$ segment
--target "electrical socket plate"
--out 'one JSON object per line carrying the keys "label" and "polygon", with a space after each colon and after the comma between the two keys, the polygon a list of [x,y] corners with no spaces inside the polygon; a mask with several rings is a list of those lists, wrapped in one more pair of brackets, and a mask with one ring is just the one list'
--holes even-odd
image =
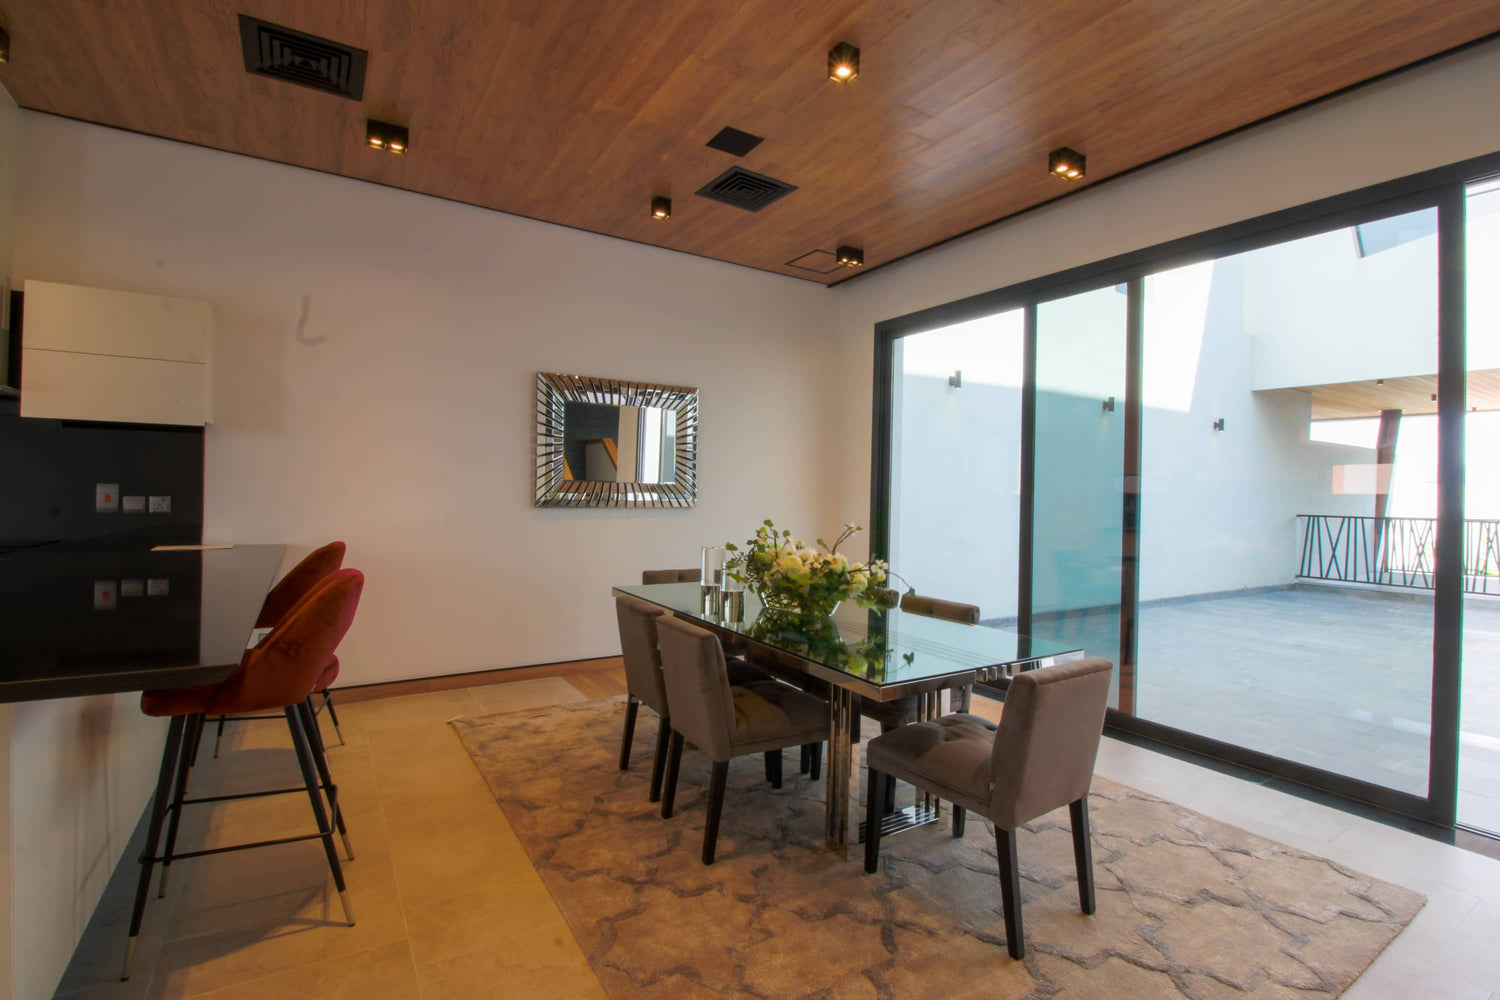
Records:
{"label": "electrical socket plate", "polygon": [[117,594],[117,588],[114,581],[96,580],[93,586],[93,606],[95,610],[110,610],[116,608]]}
{"label": "electrical socket plate", "polygon": [[144,596],[144,581],[140,579],[121,579],[119,587],[119,596],[123,598],[138,598]]}
{"label": "electrical socket plate", "polygon": [[96,483],[95,508],[96,512],[105,513],[111,513],[119,511],[119,483],[114,483]]}
{"label": "electrical socket plate", "polygon": [[146,497],[139,495],[121,496],[122,513],[145,513]]}
{"label": "electrical socket plate", "polygon": [[153,495],[149,497],[149,512],[154,514],[159,513],[171,513],[171,495]]}
{"label": "electrical socket plate", "polygon": [[162,596],[167,596],[169,593],[169,579],[163,578],[149,578],[146,583],[147,589],[147,596],[151,597]]}

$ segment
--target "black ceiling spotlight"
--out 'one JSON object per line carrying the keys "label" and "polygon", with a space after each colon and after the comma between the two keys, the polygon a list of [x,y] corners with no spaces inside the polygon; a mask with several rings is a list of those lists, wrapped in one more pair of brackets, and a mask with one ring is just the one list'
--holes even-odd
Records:
{"label": "black ceiling spotlight", "polygon": [[10,51],[10,38],[7,30],[0,27],[0,63],[8,62]]}
{"label": "black ceiling spotlight", "polygon": [[840,42],[828,53],[828,71],[830,79],[839,82],[846,82],[856,77],[859,72],[860,49],[847,42]]}
{"label": "black ceiling spotlight", "polygon": [[848,267],[857,267],[862,265],[864,261],[864,256],[862,248],[846,245],[839,245],[836,251],[837,262],[841,265]]}
{"label": "black ceiling spotlight", "polygon": [[651,206],[651,217],[656,220],[660,221],[669,219],[671,216],[671,199],[661,196],[652,197]]}
{"label": "black ceiling spotlight", "polygon": [[1068,147],[1062,147],[1053,151],[1049,155],[1049,170],[1053,175],[1065,180],[1075,180],[1084,177],[1086,166],[1086,156]]}
{"label": "black ceiling spotlight", "polygon": [[371,148],[384,150],[399,155],[405,155],[409,148],[409,131],[407,127],[372,119],[367,119],[367,143]]}

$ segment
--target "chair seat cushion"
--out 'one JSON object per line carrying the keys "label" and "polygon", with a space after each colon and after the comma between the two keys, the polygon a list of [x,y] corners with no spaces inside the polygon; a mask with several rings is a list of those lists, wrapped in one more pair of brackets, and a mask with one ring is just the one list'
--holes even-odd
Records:
{"label": "chair seat cushion", "polygon": [[338,659],[335,655],[319,676],[313,688],[313,693],[318,693],[326,690],[335,682],[338,676],[340,667]]}
{"label": "chair seat cushion", "polygon": [[955,713],[932,721],[907,725],[871,740],[867,749],[867,760],[870,768],[910,782],[970,808],[982,808],[989,800],[996,725],[980,717],[965,713]]}
{"label": "chair seat cushion", "polygon": [[734,728],[731,738],[731,749],[734,755],[738,755],[827,740],[830,719],[828,702],[814,696],[774,682],[762,682],[731,689],[734,717]]}
{"label": "chair seat cushion", "polygon": [[165,717],[187,715],[207,711],[219,685],[199,685],[195,686],[155,690],[142,692],[141,707],[143,714],[154,717]]}

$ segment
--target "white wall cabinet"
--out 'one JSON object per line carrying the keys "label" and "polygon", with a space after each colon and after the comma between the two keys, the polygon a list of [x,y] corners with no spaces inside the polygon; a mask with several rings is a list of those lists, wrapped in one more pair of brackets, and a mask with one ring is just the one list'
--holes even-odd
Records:
{"label": "white wall cabinet", "polygon": [[210,304],[200,301],[29,280],[25,282],[20,415],[26,417],[166,424],[203,425],[212,421],[212,361],[214,316]]}

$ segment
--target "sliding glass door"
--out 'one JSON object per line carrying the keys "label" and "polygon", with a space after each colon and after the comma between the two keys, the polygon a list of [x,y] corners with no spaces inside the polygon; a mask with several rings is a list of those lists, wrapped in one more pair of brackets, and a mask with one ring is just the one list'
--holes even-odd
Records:
{"label": "sliding glass door", "polygon": [[984,621],[1014,628],[1017,611],[1016,565],[1019,530],[1023,311],[1014,310],[903,337],[894,344],[892,391],[891,510],[888,550],[893,566],[908,585],[927,595],[979,605]]}
{"label": "sliding glass door", "polygon": [[1123,465],[1126,413],[1126,288],[1109,286],[1038,304],[1036,308],[1035,355],[1035,397],[1030,602],[1026,631],[1032,636],[1077,645],[1087,653],[1119,663],[1121,594]]}
{"label": "sliding glass door", "polygon": [[1427,207],[1146,276],[1142,396],[1140,580],[1135,712],[1141,719],[1424,798],[1428,792],[1435,567],[1438,272],[1437,209]]}

